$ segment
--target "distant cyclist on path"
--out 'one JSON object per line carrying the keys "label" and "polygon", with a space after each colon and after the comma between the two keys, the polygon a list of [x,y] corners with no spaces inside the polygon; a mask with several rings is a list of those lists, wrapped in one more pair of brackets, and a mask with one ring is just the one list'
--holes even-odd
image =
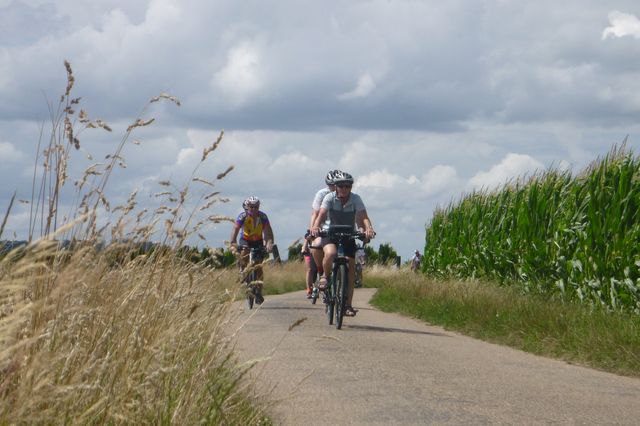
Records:
{"label": "distant cyclist on path", "polygon": [[411,270],[415,272],[419,272],[420,266],[422,260],[422,256],[418,250],[416,249],[414,253],[414,255],[411,261]]}
{"label": "distant cyclist on path", "polygon": [[[265,247],[267,252],[272,252],[274,238],[272,229],[268,218],[266,214],[259,210],[260,206],[260,199],[254,196],[252,196],[243,201],[243,210],[238,216],[233,225],[230,240],[230,249],[237,257],[239,268],[243,271],[247,265],[249,258],[249,248]],[[263,280],[263,273],[262,268],[258,268],[256,272],[259,280]],[[239,242],[240,243],[236,243],[237,237],[242,229]],[[262,301],[256,301],[258,304]]]}

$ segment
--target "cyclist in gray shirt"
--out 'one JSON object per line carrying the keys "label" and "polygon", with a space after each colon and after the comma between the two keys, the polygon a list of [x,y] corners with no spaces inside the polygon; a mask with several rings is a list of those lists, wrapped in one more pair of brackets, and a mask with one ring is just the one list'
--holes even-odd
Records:
{"label": "cyclist in gray shirt", "polygon": [[[313,236],[318,234],[325,220],[329,219],[332,225],[348,225],[363,231],[368,239],[374,238],[375,233],[364,204],[360,196],[351,192],[354,179],[348,172],[339,172],[333,175],[337,191],[327,194],[324,198],[317,216],[311,229]],[[356,247],[354,240],[345,245],[345,254],[349,259],[349,288],[345,315],[354,316],[358,312],[352,308],[353,287],[355,272],[355,255]],[[332,264],[337,252],[336,244],[328,238],[322,238],[324,258],[322,263],[324,272],[319,281],[320,288],[326,287],[331,271]]]}

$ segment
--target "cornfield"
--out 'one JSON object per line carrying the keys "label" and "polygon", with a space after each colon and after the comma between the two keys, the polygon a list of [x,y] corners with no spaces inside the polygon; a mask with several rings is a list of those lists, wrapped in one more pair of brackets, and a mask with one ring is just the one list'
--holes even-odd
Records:
{"label": "cornfield", "polygon": [[630,310],[640,315],[640,221],[638,215],[640,200],[640,159],[622,144],[577,174],[553,168],[537,173],[530,178],[509,182],[497,191],[474,191],[436,211],[426,229],[426,243],[422,271],[430,275],[456,277],[485,277],[506,285],[520,286],[525,293],[535,293],[567,300],[576,300],[612,309]]}

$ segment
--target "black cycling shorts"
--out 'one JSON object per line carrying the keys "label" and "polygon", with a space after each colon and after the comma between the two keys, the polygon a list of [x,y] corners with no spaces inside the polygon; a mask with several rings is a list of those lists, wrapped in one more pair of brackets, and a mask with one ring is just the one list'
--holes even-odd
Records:
{"label": "black cycling shorts", "polygon": [[240,239],[238,243],[239,248],[243,249],[244,248],[258,248],[263,247],[264,243],[263,240],[253,241],[249,241],[242,239]]}
{"label": "black cycling shorts", "polygon": [[[356,249],[357,249],[355,240],[351,239],[349,239],[343,243],[344,251],[344,255],[350,258],[355,258]],[[337,242],[332,240],[331,239],[331,243],[336,245],[336,247],[338,246]]]}

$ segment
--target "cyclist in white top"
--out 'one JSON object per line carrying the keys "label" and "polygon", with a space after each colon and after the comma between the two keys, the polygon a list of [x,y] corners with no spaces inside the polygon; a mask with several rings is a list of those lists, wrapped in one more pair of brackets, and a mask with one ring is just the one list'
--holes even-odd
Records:
{"label": "cyclist in white top", "polygon": [[[328,194],[335,191],[334,176],[340,170],[329,170],[325,177],[325,181],[326,187],[319,190],[317,192],[312,203],[312,211],[310,219],[309,228],[311,230],[318,215],[324,197]],[[319,275],[322,275],[323,271],[323,261],[324,253],[321,248],[312,248],[311,253]],[[321,247],[321,237],[316,237],[311,244],[314,247]],[[329,224],[327,220],[322,229],[327,229]]]}

